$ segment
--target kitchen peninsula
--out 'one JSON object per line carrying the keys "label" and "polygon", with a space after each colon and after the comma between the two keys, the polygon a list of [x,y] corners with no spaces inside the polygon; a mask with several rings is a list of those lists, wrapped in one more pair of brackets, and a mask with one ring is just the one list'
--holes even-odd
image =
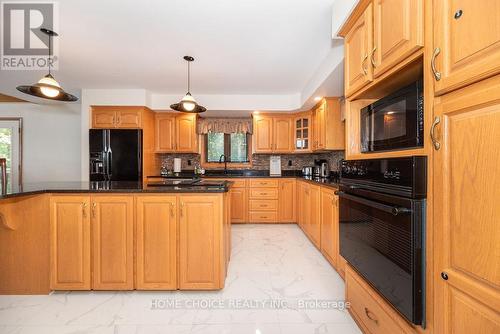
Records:
{"label": "kitchen peninsula", "polygon": [[188,186],[148,187],[139,182],[106,182],[26,184],[20,189],[12,189],[0,198],[0,227],[7,232],[0,234],[0,242],[3,250],[0,254],[0,294],[46,294],[54,290],[215,290],[224,288],[230,251],[229,191],[233,183],[224,181],[202,181]]}

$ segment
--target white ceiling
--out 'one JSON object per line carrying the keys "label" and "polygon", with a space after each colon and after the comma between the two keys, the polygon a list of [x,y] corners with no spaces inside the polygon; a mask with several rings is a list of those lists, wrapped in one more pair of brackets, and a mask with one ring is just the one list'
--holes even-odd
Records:
{"label": "white ceiling", "polygon": [[[357,2],[354,0],[168,0],[105,0],[65,0],[59,2],[60,18],[60,59],[59,70],[55,72],[56,78],[66,90],[79,95],[82,89],[144,89],[153,94],[162,94],[181,97],[186,92],[186,65],[182,57],[187,54],[194,56],[196,60],[192,65],[192,80],[191,91],[195,97],[199,96],[256,95],[290,97],[296,100],[295,107],[300,108],[317,92],[328,95],[341,95],[343,90],[342,75],[335,74],[335,80],[326,80],[342,61],[341,43],[332,42],[332,6],[335,1]],[[14,89],[16,85],[34,83],[44,73],[39,71],[1,71],[0,76],[0,91],[23,98]],[[325,80],[327,89],[321,86]],[[251,99],[245,105],[247,110]]]}

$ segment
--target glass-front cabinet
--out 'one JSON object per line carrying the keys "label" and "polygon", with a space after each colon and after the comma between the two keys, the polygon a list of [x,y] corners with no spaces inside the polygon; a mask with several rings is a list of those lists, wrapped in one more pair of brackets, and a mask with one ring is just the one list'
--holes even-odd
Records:
{"label": "glass-front cabinet", "polygon": [[302,113],[297,115],[295,119],[295,152],[312,152],[311,142],[312,138],[311,115],[310,111],[306,113]]}

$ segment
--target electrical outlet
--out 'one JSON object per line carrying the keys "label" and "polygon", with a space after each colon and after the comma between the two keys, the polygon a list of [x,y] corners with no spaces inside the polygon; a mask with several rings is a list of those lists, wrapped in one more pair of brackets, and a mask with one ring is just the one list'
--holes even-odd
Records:
{"label": "electrical outlet", "polygon": [[291,168],[292,164],[292,160],[288,160],[288,166],[290,166]]}
{"label": "electrical outlet", "polygon": [[187,160],[188,167],[189,166],[193,165],[192,164],[192,161],[191,160]]}

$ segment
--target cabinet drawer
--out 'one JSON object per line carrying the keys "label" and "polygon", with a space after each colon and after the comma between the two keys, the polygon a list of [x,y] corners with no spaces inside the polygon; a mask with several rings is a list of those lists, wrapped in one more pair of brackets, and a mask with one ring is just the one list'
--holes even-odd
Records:
{"label": "cabinet drawer", "polygon": [[244,179],[227,179],[227,181],[232,181],[233,183],[233,187],[236,188],[245,188],[246,186],[246,180]]}
{"label": "cabinet drawer", "polygon": [[370,287],[347,265],[345,269],[346,287],[346,298],[350,305],[350,310],[352,314],[361,325],[367,329],[369,333],[374,334],[399,333],[412,333],[413,331],[402,328],[384,309],[379,303],[386,303],[381,299],[383,298],[376,295],[376,292],[369,292]]}
{"label": "cabinet drawer", "polygon": [[249,214],[249,221],[252,222],[277,222],[277,212],[275,211],[250,211]]}
{"label": "cabinet drawer", "polygon": [[250,189],[250,199],[278,199],[278,189],[268,188],[252,188],[254,189]]}
{"label": "cabinet drawer", "polygon": [[251,189],[252,188],[277,188],[278,186],[279,180],[277,179],[250,179],[249,181]]}
{"label": "cabinet drawer", "polygon": [[276,211],[278,208],[278,201],[276,200],[250,200],[249,205],[249,210],[271,211]]}

